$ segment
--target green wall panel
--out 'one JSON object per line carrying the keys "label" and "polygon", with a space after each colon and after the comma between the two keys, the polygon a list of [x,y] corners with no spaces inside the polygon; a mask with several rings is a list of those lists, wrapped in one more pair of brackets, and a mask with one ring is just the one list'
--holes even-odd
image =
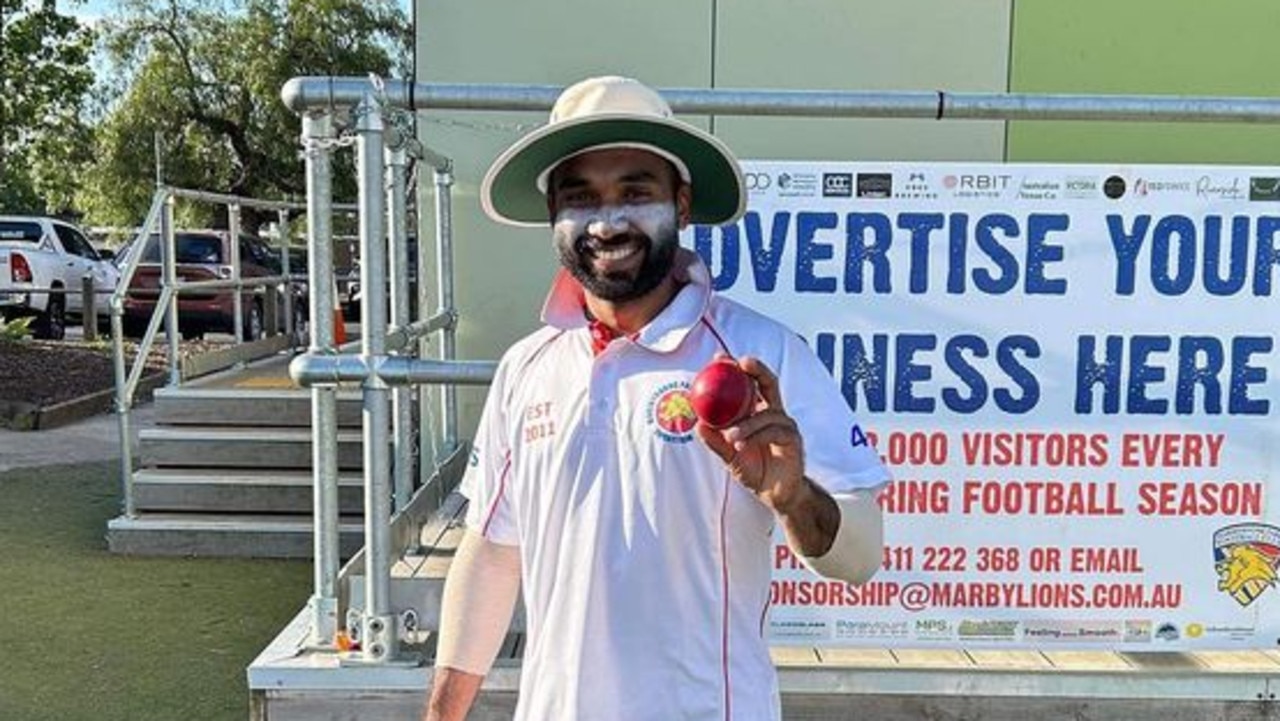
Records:
{"label": "green wall panel", "polygon": [[[1011,92],[1052,93],[1153,94],[1274,97],[1280,94],[1280,75],[1276,69],[1275,36],[1280,27],[1280,4],[1271,0],[1231,0],[1223,3],[1198,0],[1073,0],[1069,2],[1022,0],[1015,3]],[[1009,125],[1008,160],[1033,161],[1220,163],[1280,164],[1280,126],[1226,124],[1015,121]]]}
{"label": "green wall panel", "polygon": [[[715,81],[718,87],[868,90],[953,90],[1004,92],[1007,83],[1010,0],[963,2],[951,0],[898,0],[889,3],[866,0],[718,0]],[[742,157],[871,160],[1001,160],[1004,146],[1004,123],[996,121],[939,122],[930,120],[849,120],[719,117],[715,129]]]}
{"label": "green wall panel", "polygon": [[[623,4],[582,0],[418,0],[417,75],[423,82],[531,83],[565,85],[595,74],[628,74],[658,86],[705,87],[710,83],[712,4],[709,0],[652,0],[643,4]],[[526,230],[509,228],[490,221],[481,210],[477,191],[486,168],[497,155],[525,132],[546,122],[546,113],[507,114],[493,113],[420,112],[418,129],[423,142],[454,160],[456,178],[453,196],[459,357],[470,359],[497,359],[511,342],[537,327],[541,304],[556,267],[548,229]],[[485,389],[464,389],[459,397],[466,438],[482,407]],[[421,171],[420,205],[427,209],[434,202],[428,169]],[[433,213],[422,213],[420,237],[432,239]],[[434,249],[424,245],[427,257],[434,263]]]}

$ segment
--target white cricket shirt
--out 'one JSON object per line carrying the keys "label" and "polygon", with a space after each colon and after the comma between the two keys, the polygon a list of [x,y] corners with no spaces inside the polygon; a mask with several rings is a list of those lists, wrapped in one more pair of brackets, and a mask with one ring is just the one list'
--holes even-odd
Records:
{"label": "white cricket shirt", "polygon": [[765,639],[771,564],[772,512],[729,475],[722,464],[693,434],[695,419],[686,396],[693,376],[719,352],[757,356],[779,376],[786,411],[799,423],[805,442],[806,475],[833,493],[868,487],[888,481],[888,473],[871,447],[851,444],[855,419],[830,374],[798,336],[780,324],[734,302],[711,294],[707,270],[692,252],[681,249],[678,262],[689,280],[665,309],[633,338],[617,338],[598,356],[593,356],[580,285],[563,270],[557,275],[542,315],[547,326],[516,343],[504,356],[490,390],[461,492],[469,498],[468,525],[496,543],[520,546],[523,590],[528,622],[516,721],[766,721],[780,718],[777,682]]}

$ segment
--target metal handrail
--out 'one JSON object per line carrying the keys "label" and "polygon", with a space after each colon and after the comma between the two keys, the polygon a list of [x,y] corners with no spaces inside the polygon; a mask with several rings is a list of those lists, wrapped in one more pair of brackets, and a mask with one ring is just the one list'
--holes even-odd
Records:
{"label": "metal handrail", "polygon": [[[282,244],[282,266],[285,272],[277,275],[200,281],[183,281],[176,278],[175,241],[170,217],[173,200],[179,198],[227,205],[232,208],[247,207],[285,212],[303,209],[305,204],[287,201],[269,201],[160,185],[155,191],[147,216],[134,235],[131,244],[133,250],[121,271],[116,288],[110,291],[109,303],[116,391],[115,403],[121,446],[121,473],[123,489],[123,513],[127,518],[136,515],[132,483],[133,454],[130,415],[143,372],[162,326],[168,325],[169,350],[167,360],[170,371],[170,386],[180,382],[177,336],[177,302],[183,293],[199,290],[233,288],[239,291],[287,285],[299,281],[310,281],[307,275],[290,273],[287,243]],[[162,244],[162,270],[160,290],[145,331],[137,346],[132,366],[126,361],[123,327],[124,303],[131,290],[131,286],[151,238],[158,233]],[[292,293],[285,292],[285,331],[297,341],[293,326]],[[335,209],[347,211],[356,209],[355,204],[341,204]],[[243,342],[241,330],[237,321],[236,343]],[[231,263],[238,270],[238,251]],[[55,292],[24,289],[19,292]],[[241,293],[235,293],[238,307]],[[233,250],[238,250],[238,243],[232,243]]]}
{"label": "metal handrail", "polygon": [[[901,118],[991,120],[1064,120],[1238,122],[1280,122],[1280,99],[1249,97],[1213,97],[1199,96],[995,93],[943,91],[876,91],[666,88],[659,90],[675,112],[688,114],[828,118]],[[388,106],[411,109],[486,111],[547,111],[564,88],[555,85],[414,83],[385,79],[379,95]],[[372,92],[369,78],[303,76],[286,81],[281,94],[284,104],[297,113],[355,106]]]}
{"label": "metal handrail", "polygon": [[426,319],[413,322],[404,326],[390,325],[385,342],[388,349],[394,351],[400,351],[410,346],[414,341],[426,338],[437,331],[451,328],[456,325],[457,315],[454,311],[441,311]]}
{"label": "metal handrail", "polygon": [[[34,295],[47,294],[52,295],[83,294],[83,288],[71,288],[63,287],[51,288],[0,288],[0,294],[30,294]],[[114,293],[114,289],[99,288],[94,290],[94,295],[110,295]]]}
{"label": "metal handrail", "polygon": [[[266,210],[273,210],[306,211],[306,203],[293,201],[272,201],[199,190],[170,187],[168,189],[174,197],[209,203],[227,205],[235,205]],[[353,203],[337,203],[332,206],[335,211],[343,211],[354,212],[358,211],[358,205]]]}
{"label": "metal handrail", "polygon": [[180,280],[175,287],[180,292],[184,290],[199,290],[233,288],[240,289],[270,286],[277,286],[296,281],[306,276],[290,275],[257,276],[248,278],[190,281]]}
{"label": "metal handrail", "polygon": [[116,288],[110,299],[111,331],[113,346],[113,365],[116,389],[115,410],[117,415],[121,452],[121,478],[124,516],[131,518],[136,514],[133,491],[132,472],[133,461],[130,416],[137,381],[132,379],[140,376],[155,336],[155,320],[150,324],[135,356],[133,373],[128,371],[124,350],[123,315],[125,295],[140,263],[145,243],[162,214],[167,201],[167,194],[159,187],[155,193],[147,216],[132,242],[135,249],[122,271]]}

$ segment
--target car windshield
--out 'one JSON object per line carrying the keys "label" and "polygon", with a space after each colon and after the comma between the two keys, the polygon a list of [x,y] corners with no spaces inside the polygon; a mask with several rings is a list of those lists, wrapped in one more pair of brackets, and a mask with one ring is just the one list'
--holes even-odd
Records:
{"label": "car windshield", "polygon": [[[223,264],[222,256],[223,244],[218,236],[198,234],[180,233],[176,235],[176,262],[182,264]],[[153,235],[148,243],[146,252],[141,262],[147,263],[160,263],[159,237]]]}
{"label": "car windshield", "polygon": [[35,243],[40,241],[43,235],[43,231],[38,223],[22,221],[0,221],[0,242],[7,241],[13,241]]}

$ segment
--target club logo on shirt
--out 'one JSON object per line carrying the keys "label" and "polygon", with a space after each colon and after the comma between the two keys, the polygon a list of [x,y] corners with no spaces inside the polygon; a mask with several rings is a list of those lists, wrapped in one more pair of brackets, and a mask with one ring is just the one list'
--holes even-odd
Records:
{"label": "club logo on shirt", "polygon": [[655,433],[664,441],[674,443],[686,443],[693,439],[693,429],[698,421],[689,399],[690,384],[684,380],[670,382],[662,385],[651,395],[646,412],[647,423],[655,427]]}

